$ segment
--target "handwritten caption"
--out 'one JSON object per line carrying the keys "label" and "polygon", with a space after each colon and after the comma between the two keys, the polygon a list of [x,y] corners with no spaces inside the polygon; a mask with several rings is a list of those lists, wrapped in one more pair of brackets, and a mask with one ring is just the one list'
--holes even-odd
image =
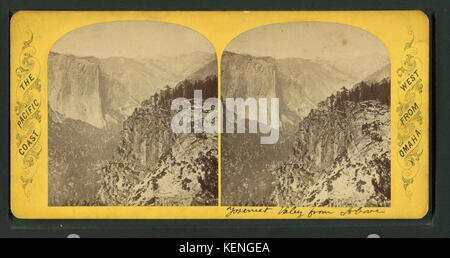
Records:
{"label": "handwritten caption", "polygon": [[311,218],[323,216],[343,217],[358,216],[368,215],[375,214],[382,214],[385,212],[377,208],[356,207],[346,208],[340,211],[335,211],[327,209],[314,207],[312,208],[286,207],[236,207],[230,206],[226,208],[226,213],[225,217],[229,218],[244,214],[263,214],[274,215],[282,217],[289,217],[293,215],[297,218]]}

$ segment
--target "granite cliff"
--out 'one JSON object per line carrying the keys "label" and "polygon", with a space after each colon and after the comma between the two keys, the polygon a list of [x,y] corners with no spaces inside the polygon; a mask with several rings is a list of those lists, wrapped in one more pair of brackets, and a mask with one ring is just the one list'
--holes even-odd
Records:
{"label": "granite cliff", "polygon": [[363,83],[356,86],[349,93],[340,92],[339,97],[329,98],[314,109],[299,123],[292,155],[288,161],[273,166],[273,176],[277,178],[274,191],[271,198],[273,203],[280,206],[356,206],[361,207],[390,205],[390,109],[389,105],[390,83],[387,79],[377,83],[367,84]]}
{"label": "granite cliff", "polygon": [[292,58],[278,59],[271,57],[260,57],[229,52],[224,52],[222,57],[221,72],[221,96],[224,98],[246,98],[250,97],[257,98],[279,98],[281,122],[292,124],[299,119],[305,117],[311,109],[315,107],[319,101],[324,99],[343,86],[349,87],[357,82],[355,77],[339,70],[337,67],[327,63],[299,58]]}
{"label": "granite cliff", "polygon": [[178,97],[192,98],[183,94],[200,88],[204,94],[204,98],[217,97],[217,76],[210,76],[202,80],[191,81],[186,80],[178,84],[175,88],[164,91],[143,102],[123,124],[121,139],[113,158],[102,168],[101,177],[101,186],[98,192],[99,202],[104,205],[164,206],[217,205],[218,162],[217,135],[201,133],[197,134],[176,134],[171,131],[171,119],[175,112],[170,110],[171,99]]}
{"label": "granite cliff", "polygon": [[[222,205],[285,206],[302,206],[314,204],[328,206],[338,206],[344,204],[382,206],[389,206],[390,196],[390,108],[387,103],[390,103],[389,81],[390,65],[382,58],[375,60],[377,64],[368,69],[370,60],[364,60],[365,65],[364,75],[348,73],[351,69],[340,69],[343,65],[323,60],[308,60],[300,58],[277,59],[270,57],[260,57],[224,52],[221,68],[222,72],[221,92],[222,97],[255,97],[279,98],[281,124],[279,141],[272,145],[261,145],[259,141],[260,134],[222,134]],[[324,181],[333,186],[323,188]],[[357,193],[354,197],[342,195],[346,194]],[[358,81],[362,77],[366,79]]]}
{"label": "granite cliff", "polygon": [[[50,52],[48,60],[49,105],[56,111],[69,118],[80,120],[88,123],[98,128],[103,128],[113,124],[121,124],[143,100],[154,94],[167,85],[174,85],[210,65],[215,58],[214,54],[204,53],[193,53],[171,58],[159,59],[136,59],[120,57],[101,58],[91,57],[81,57]],[[213,73],[202,73],[202,78],[198,76],[194,79],[201,79]],[[210,72],[216,72],[213,67]]]}
{"label": "granite cliff", "polygon": [[[217,136],[189,135],[174,135],[170,127],[170,120],[173,115],[170,110],[170,103],[173,98],[180,97],[192,98],[193,91],[196,87],[204,89],[204,96],[217,96],[217,67],[211,60],[215,58],[213,54],[201,53],[184,55],[179,58],[152,59],[109,58],[81,57],[50,53],[48,74],[49,82],[49,206],[134,205],[138,202],[150,203],[135,197],[132,201],[122,198],[124,184],[130,183],[129,196],[139,191],[138,183],[156,180],[151,176],[157,173],[162,185],[167,184],[167,178],[179,172],[178,168],[186,166],[185,173],[181,178],[181,185],[178,193],[185,197],[192,193],[192,202],[202,204],[213,203],[218,194],[212,190],[217,184],[217,145]],[[176,176],[170,183],[171,192],[178,186]],[[181,145],[192,151],[185,154]],[[142,198],[149,197],[147,192]],[[170,189],[165,186],[159,189]],[[189,66],[188,62],[196,62]],[[160,172],[168,175],[163,177]],[[119,177],[123,181],[116,181]]]}

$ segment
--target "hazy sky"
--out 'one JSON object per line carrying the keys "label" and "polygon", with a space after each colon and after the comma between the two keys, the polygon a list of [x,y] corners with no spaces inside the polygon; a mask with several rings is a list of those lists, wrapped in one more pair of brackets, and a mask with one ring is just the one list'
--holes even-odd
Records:
{"label": "hazy sky", "polygon": [[80,28],[68,33],[59,39],[54,45],[51,51],[60,53],[71,54],[79,56],[94,56],[102,58],[115,56],[128,57],[144,57],[167,56],[174,56],[198,51],[214,53],[214,49],[208,40],[200,34],[188,28],[173,24],[147,21],[117,21],[90,25]]}
{"label": "hazy sky", "polygon": [[370,33],[358,28],[346,25],[332,23],[314,22],[296,22],[292,23],[274,24],[261,27],[245,32],[230,42],[225,50],[238,53],[244,53],[257,56],[271,56],[276,58],[295,57],[300,57],[308,59],[328,59],[351,58],[376,54],[380,54],[389,57],[387,51],[383,43]]}

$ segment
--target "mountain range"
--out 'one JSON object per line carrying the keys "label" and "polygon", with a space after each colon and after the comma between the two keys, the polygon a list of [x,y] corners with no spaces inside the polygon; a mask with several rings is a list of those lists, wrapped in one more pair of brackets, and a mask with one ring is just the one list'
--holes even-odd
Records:
{"label": "mountain range", "polygon": [[[178,204],[191,205],[212,204],[217,202],[217,136],[199,138],[194,135],[178,137],[170,130],[170,96],[167,85],[181,94],[188,94],[195,87],[203,88],[204,96],[217,97],[217,68],[214,55],[200,52],[173,58],[147,59],[79,57],[54,53],[49,54],[49,206],[124,205],[162,203],[176,205],[175,200],[182,195],[184,200],[177,200]],[[129,194],[138,194],[131,199],[123,198],[125,182],[136,183],[133,189],[127,188]],[[148,186],[145,182],[150,181],[155,188],[160,184],[165,186],[159,188],[157,199],[154,193],[157,189],[139,188]],[[191,172],[176,176],[166,171],[174,171],[181,168]],[[186,156],[184,147],[190,149],[190,157]],[[159,103],[150,100],[158,95]],[[172,190],[160,193],[170,185]],[[172,167],[175,160],[179,167]]]}
{"label": "mountain range", "polygon": [[[196,134],[179,136],[172,133],[169,125],[172,114],[167,105],[174,96],[170,91],[191,98],[191,90],[197,87],[207,90],[209,98],[217,95],[217,62],[214,54],[198,52],[177,57],[142,58],[136,59],[117,57],[105,58],[87,57],[50,53],[48,74],[49,86],[49,205],[217,205],[217,135]],[[309,203],[336,205],[349,200],[329,200],[321,198],[329,193],[318,194],[322,183],[344,178],[349,189],[362,189],[359,204],[371,197],[371,205],[388,203],[388,192],[379,186],[387,180],[386,165],[390,160],[386,144],[378,139],[391,140],[387,129],[390,122],[389,107],[375,99],[359,99],[345,105],[349,114],[341,118],[341,110],[334,108],[330,97],[340,92],[343,87],[352,91],[359,82],[375,83],[390,77],[390,64],[382,58],[369,57],[361,61],[363,69],[355,65],[356,61],[343,60],[342,64],[335,61],[313,60],[298,58],[279,59],[224,52],[221,65],[221,94],[223,99],[228,97],[279,98],[281,123],[279,143],[266,146],[259,144],[259,134],[222,134],[222,205],[293,205]],[[379,169],[360,180],[356,171],[341,178],[343,165],[361,170],[374,165]],[[353,144],[359,148],[370,146],[383,155],[373,157],[374,152],[366,151],[359,154],[353,149],[348,149],[352,135],[357,135]],[[292,180],[301,180],[312,190],[292,188]],[[156,106],[152,99],[157,93],[161,101]],[[321,156],[331,153],[326,161]],[[368,154],[373,156],[371,160],[364,159]],[[304,174],[305,169],[316,175]],[[348,123],[336,123],[337,118]],[[339,133],[347,128],[351,133]],[[330,192],[341,189],[335,186]],[[325,109],[320,105],[329,104]]]}
{"label": "mountain range", "polygon": [[221,89],[222,97],[263,98],[279,98],[281,123],[279,141],[272,145],[260,145],[259,140],[260,135],[222,134],[221,151],[222,205],[252,206],[337,206],[341,205],[386,206],[390,204],[390,109],[388,105],[390,93],[390,61],[380,57],[368,57],[362,60],[345,60],[341,63],[336,61],[310,60],[299,58],[277,59],[270,57],[258,57],[227,52],[222,56],[221,71]]}
{"label": "mountain range", "polygon": [[147,58],[141,58],[137,59],[120,57],[101,58],[91,57],[81,57],[50,52],[48,62],[49,105],[56,111],[67,117],[80,120],[99,128],[103,128],[112,123],[119,124],[128,117],[141,102],[160,90],[167,85],[172,86],[185,79],[190,77],[194,78],[205,77],[204,67],[214,67],[211,63],[215,63],[216,58],[214,54],[200,52],[196,52],[175,57],[157,58],[153,59]]}
{"label": "mountain range", "polygon": [[[337,61],[313,60],[298,58],[290,58],[278,59],[271,57],[259,57],[229,52],[224,52],[221,63],[221,94],[222,98],[250,97],[279,98],[281,123],[293,124],[308,114],[311,109],[316,107],[319,102],[343,87],[350,88],[355,84],[369,78],[380,80],[390,75],[390,61],[383,58],[363,57],[352,62],[345,60],[341,63]],[[364,64],[364,73],[352,71],[352,67],[358,67],[357,63]],[[375,59],[376,63],[369,65]]]}

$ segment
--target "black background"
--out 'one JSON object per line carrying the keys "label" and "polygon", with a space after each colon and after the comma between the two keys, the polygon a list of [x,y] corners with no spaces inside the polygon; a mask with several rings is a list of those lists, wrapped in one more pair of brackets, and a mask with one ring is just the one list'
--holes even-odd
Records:
{"label": "black background", "polygon": [[[223,1],[160,1],[129,0],[93,1],[59,0],[23,1],[1,1],[0,6],[0,120],[0,237],[65,237],[73,232],[83,237],[171,237],[194,238],[218,237],[263,238],[296,237],[366,237],[370,234],[376,233],[382,237],[450,237],[450,159],[449,138],[450,101],[450,65],[449,61],[450,31],[450,0],[429,0],[425,1],[415,0],[406,1],[394,0],[386,1],[376,0],[358,1],[352,0],[332,1],[309,0],[297,1],[237,1],[233,0]],[[430,22],[430,172],[430,205],[428,214],[422,219],[416,220],[105,220],[23,220],[15,218],[10,211],[10,147],[9,56],[10,15],[20,10],[134,10],[138,11],[155,10],[317,10],[421,10],[428,15]],[[173,248],[186,240],[176,240],[171,242]],[[160,242],[151,242],[156,245]]]}

